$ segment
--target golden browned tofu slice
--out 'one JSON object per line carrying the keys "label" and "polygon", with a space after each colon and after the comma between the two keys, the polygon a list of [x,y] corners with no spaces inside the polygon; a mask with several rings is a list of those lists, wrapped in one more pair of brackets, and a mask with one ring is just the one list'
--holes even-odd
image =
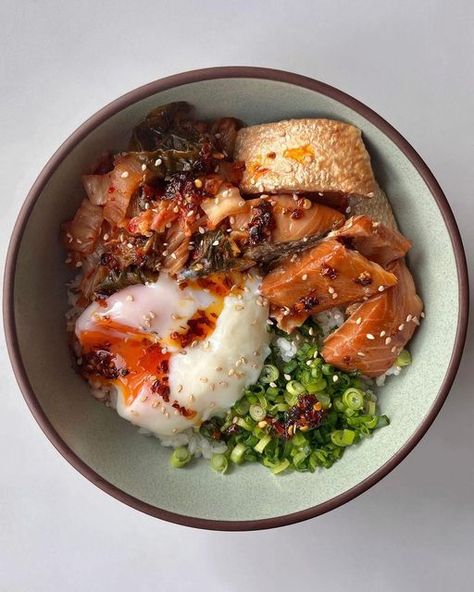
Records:
{"label": "golden browned tofu slice", "polygon": [[247,193],[306,192],[332,193],[337,192],[352,196],[373,197],[377,188],[370,162],[370,158],[362,139],[360,130],[352,125],[339,121],[324,119],[296,119],[252,126],[238,130],[234,158],[245,163],[246,167],[241,184],[242,190]]}

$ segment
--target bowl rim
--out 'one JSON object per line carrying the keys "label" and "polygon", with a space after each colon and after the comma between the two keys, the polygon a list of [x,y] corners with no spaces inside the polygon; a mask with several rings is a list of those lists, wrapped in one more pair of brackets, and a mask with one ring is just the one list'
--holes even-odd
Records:
{"label": "bowl rim", "polygon": [[[466,337],[469,311],[469,288],[466,258],[459,230],[452,211],[442,190],[431,171],[416,151],[399,132],[373,110],[348,94],[320,81],[301,75],[277,69],[243,66],[215,67],[193,70],[165,77],[136,88],[111,102],[91,116],[68,137],[51,157],[39,174],[28,194],[15,223],[6,255],[3,289],[3,315],[7,348],[15,376],[26,403],[43,432],[58,451],[71,465],[96,486],[118,500],[144,513],[177,524],[210,530],[229,531],[257,530],[288,525],[312,518],[334,509],[355,498],[377,483],[398,465],[417,445],[437,416],[451,388],[460,363]],[[76,145],[107,119],[128,106],[158,92],[195,82],[214,80],[224,78],[247,78],[268,80],[286,83],[320,93],[333,99],[359,113],[393,141],[416,169],[428,187],[441,213],[449,234],[456,262],[459,294],[458,298],[459,308],[454,347],[445,376],[433,403],[423,420],[409,439],[389,460],[361,482],[341,494],[315,506],[291,513],[269,518],[249,520],[216,520],[183,515],[156,507],[129,494],[106,480],[85,463],[64,441],[48,419],[36,397],[21,357],[15,320],[14,301],[14,280],[20,244],[30,215],[45,186],[62,161]]]}

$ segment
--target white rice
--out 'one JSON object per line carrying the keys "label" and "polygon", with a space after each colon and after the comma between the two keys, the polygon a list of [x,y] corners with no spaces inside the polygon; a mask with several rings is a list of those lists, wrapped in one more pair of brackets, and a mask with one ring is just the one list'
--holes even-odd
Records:
{"label": "white rice", "polygon": [[275,345],[278,347],[280,355],[283,361],[286,362],[290,361],[295,355],[297,351],[297,347],[296,342],[290,340],[283,337],[278,337],[275,342]]}
{"label": "white rice", "polygon": [[314,321],[320,326],[324,337],[328,335],[333,331],[341,326],[344,322],[344,315],[342,309],[338,307],[334,307],[330,309],[317,314],[313,316]]}
{"label": "white rice", "polygon": [[203,456],[204,458],[209,459],[216,453],[224,453],[228,447],[225,442],[214,442],[203,436],[193,428],[189,428],[181,433],[171,436],[158,436],[143,428],[138,428],[139,433],[148,436],[152,436],[157,438],[164,447],[177,448],[183,446],[187,446],[191,454],[195,457]]}
{"label": "white rice", "polygon": [[401,367],[395,364],[390,368],[383,374],[382,375],[375,378],[375,384],[379,387],[385,386],[384,385],[387,377],[391,375],[399,375],[401,371]]}

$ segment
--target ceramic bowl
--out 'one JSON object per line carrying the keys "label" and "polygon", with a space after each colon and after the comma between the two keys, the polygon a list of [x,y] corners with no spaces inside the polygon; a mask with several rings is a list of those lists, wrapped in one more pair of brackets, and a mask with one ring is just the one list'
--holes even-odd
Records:
{"label": "ceramic bowl", "polygon": [[[466,267],[462,244],[451,210],[436,180],[414,149],[385,120],[353,98],[325,84],[298,75],[267,69],[230,67],[194,71],[162,79],[132,91],[96,113],[68,138],[47,164],[28,195],[13,232],[6,265],[4,309],[6,333],[11,360],[26,402],[47,437],[64,457],[87,478],[109,494],[135,508],[159,518],[186,525],[211,529],[240,530],[279,526],[314,517],[349,501],[379,481],[413,449],[435,418],[448,393],[460,361],[467,323],[468,291]],[[104,149],[125,147],[132,126],[155,106],[182,99],[195,105],[202,117],[233,115],[250,124],[298,117],[326,117],[348,121],[361,129],[373,162],[376,177],[389,196],[403,233],[414,241],[409,260],[427,315],[410,346],[414,364],[399,377],[390,379],[380,394],[381,409],[391,418],[391,425],[347,452],[330,470],[274,476],[259,465],[249,465],[223,476],[212,471],[207,462],[198,462],[183,470],[174,470],[169,463],[169,450],[162,448],[155,439],[147,438],[89,395],[87,386],[72,370],[66,338],[64,316],[67,307],[65,283],[70,277],[58,239],[60,222],[71,217],[81,198],[80,174]]]}

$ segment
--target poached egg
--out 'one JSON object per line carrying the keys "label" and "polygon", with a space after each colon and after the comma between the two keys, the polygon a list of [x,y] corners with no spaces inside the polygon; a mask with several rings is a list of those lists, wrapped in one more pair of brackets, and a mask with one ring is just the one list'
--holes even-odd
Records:
{"label": "poached egg", "polygon": [[171,436],[193,426],[197,427],[212,416],[224,414],[242,395],[243,389],[256,382],[269,352],[269,334],[267,330],[268,306],[258,291],[260,279],[252,275],[232,274],[179,283],[162,272],[155,283],[126,287],[104,300],[95,302],[86,308],[76,321],[75,332],[82,351],[82,371],[94,386],[116,387],[116,410],[121,417],[159,436]]}

